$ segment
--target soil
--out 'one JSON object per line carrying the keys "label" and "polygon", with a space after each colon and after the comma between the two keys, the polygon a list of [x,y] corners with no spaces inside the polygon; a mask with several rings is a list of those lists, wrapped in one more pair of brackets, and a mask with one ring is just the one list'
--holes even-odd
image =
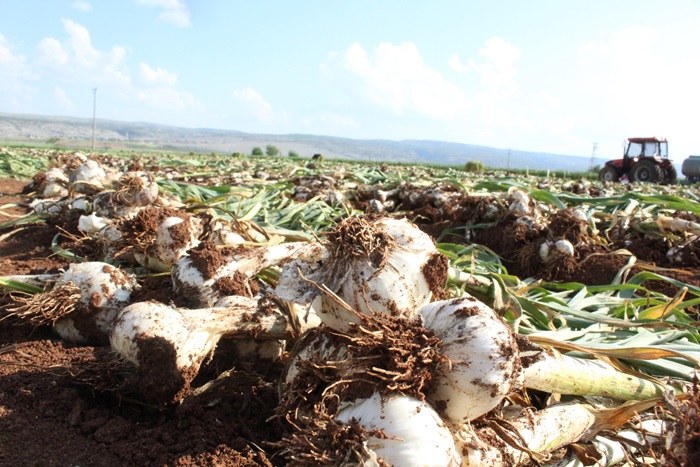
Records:
{"label": "soil", "polygon": [[[227,345],[201,370],[195,385],[214,380],[207,391],[189,397],[177,406],[156,406],[107,390],[97,390],[99,383],[95,367],[104,370],[106,348],[101,347],[75,346],[64,343],[54,335],[49,327],[35,328],[8,318],[0,320],[0,465],[25,466],[116,466],[125,465],[190,466],[275,466],[266,443],[280,439],[280,426],[273,421],[267,422],[278,402],[275,372],[281,371],[270,366],[252,368],[216,377],[233,365],[227,364]],[[42,223],[25,225],[0,232],[0,270],[2,275],[57,272],[69,264],[68,260],[54,254],[51,249],[52,240],[59,232],[58,227]],[[156,277],[146,280],[135,298],[160,300],[168,303],[174,299],[169,277]],[[21,192],[27,181],[0,180],[0,206],[25,202]],[[18,205],[0,211],[0,222],[28,214],[28,205]],[[6,306],[12,298],[3,295],[0,306]]]}

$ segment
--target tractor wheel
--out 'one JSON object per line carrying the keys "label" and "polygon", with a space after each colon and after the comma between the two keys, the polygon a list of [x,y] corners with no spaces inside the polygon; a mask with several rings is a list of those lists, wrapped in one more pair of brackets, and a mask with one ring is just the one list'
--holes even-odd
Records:
{"label": "tractor wheel", "polygon": [[677,175],[677,171],[674,165],[668,165],[664,172],[665,178],[665,182],[669,184],[676,184],[678,176]]}
{"label": "tractor wheel", "polygon": [[599,178],[601,181],[614,182],[619,181],[619,175],[616,168],[610,165],[606,165],[600,170],[599,174]]}
{"label": "tractor wheel", "polygon": [[663,173],[661,168],[657,163],[652,160],[646,160],[642,159],[635,163],[631,170],[630,175],[631,181],[646,182],[657,183],[663,180]]}

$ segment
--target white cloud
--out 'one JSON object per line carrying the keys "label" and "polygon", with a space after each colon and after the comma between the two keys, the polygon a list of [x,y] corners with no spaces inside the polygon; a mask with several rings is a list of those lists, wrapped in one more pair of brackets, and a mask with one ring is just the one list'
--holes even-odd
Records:
{"label": "white cloud", "polygon": [[57,39],[48,37],[40,41],[37,50],[37,64],[55,77],[57,76],[69,81],[96,84],[110,84],[122,86],[129,86],[130,78],[126,72],[124,61],[126,54],[126,48],[119,46],[115,46],[109,51],[99,51],[93,47],[89,31],[84,26],[67,19],[62,19],[64,29],[68,36],[67,40],[62,42]]}
{"label": "white cloud", "polygon": [[187,92],[180,92],[172,88],[166,87],[156,87],[137,91],[137,99],[158,110],[176,111],[181,112],[197,106],[197,103],[193,95]]}
{"label": "white cloud", "polygon": [[157,7],[162,9],[158,19],[164,22],[169,23],[177,27],[187,27],[191,26],[190,14],[186,5],[180,0],[136,0],[137,3],[149,7]]}
{"label": "white cloud", "polygon": [[440,73],[426,65],[415,44],[408,42],[397,45],[389,43],[382,43],[375,49],[373,57],[356,41],[345,52],[340,59],[342,68],[361,79],[365,94],[375,103],[396,113],[412,113],[440,119],[449,119],[463,111],[466,105],[465,96],[459,87],[447,81]]}
{"label": "white cloud", "polygon": [[59,66],[65,65],[68,61],[68,54],[58,40],[54,38],[43,38],[40,42],[37,48],[38,50],[37,60],[41,63]]}
{"label": "white cloud", "polygon": [[192,94],[175,89],[178,79],[176,74],[168,71],[160,67],[154,68],[143,62],[139,63],[139,73],[140,83],[146,86],[137,91],[137,99],[142,102],[146,103],[153,108],[161,110],[182,111],[198,107],[198,104]]}
{"label": "white cloud", "polygon": [[240,106],[240,110],[250,114],[262,121],[269,121],[273,119],[274,115],[271,104],[264,99],[262,95],[250,87],[243,89],[237,89],[233,91],[232,96],[238,103]]}
{"label": "white cloud", "polygon": [[25,57],[20,54],[13,53],[14,46],[6,40],[2,34],[0,34],[0,76],[7,78],[14,78],[29,77],[31,73]]}
{"label": "white cloud", "polygon": [[141,79],[147,84],[152,85],[159,85],[174,86],[177,82],[177,75],[164,69],[159,67],[155,69],[151,68],[148,64],[141,62],[139,66]]}
{"label": "white cloud", "polygon": [[519,92],[519,87],[515,79],[516,75],[515,63],[519,60],[521,54],[520,49],[512,45],[501,37],[496,36],[487,40],[484,47],[480,49],[478,53],[480,60],[469,59],[465,64],[458,54],[453,54],[449,61],[449,66],[456,71],[464,73],[469,72],[475,72],[479,77],[486,93],[494,97],[503,98],[511,97]]}
{"label": "white cloud", "polygon": [[0,108],[10,111],[22,111],[26,107],[26,103],[32,100],[35,96],[35,91],[28,82],[37,79],[36,75],[31,69],[24,55],[19,54],[14,51],[14,46],[0,34]]}
{"label": "white cloud", "polygon": [[92,10],[92,8],[91,4],[86,1],[81,0],[77,0],[72,2],[70,6],[78,11],[87,12]]}
{"label": "white cloud", "polygon": [[53,94],[55,99],[61,107],[63,109],[68,112],[73,112],[76,107],[75,105],[63,89],[55,85],[53,89]]}

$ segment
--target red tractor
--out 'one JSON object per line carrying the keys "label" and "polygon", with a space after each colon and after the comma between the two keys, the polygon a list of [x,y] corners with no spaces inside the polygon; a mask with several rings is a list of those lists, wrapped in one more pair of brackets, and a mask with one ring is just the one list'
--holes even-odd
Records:
{"label": "red tractor", "polygon": [[648,138],[639,137],[628,139],[623,158],[607,161],[599,174],[599,180],[613,182],[618,181],[625,176],[631,182],[675,183],[677,179],[677,172],[668,156],[668,144],[665,138],[650,137]]}

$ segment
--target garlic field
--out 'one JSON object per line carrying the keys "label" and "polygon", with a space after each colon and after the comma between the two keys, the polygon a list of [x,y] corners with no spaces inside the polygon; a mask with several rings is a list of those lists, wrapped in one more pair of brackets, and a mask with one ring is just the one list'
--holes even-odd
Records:
{"label": "garlic field", "polygon": [[498,172],[471,173],[451,168],[350,163],[319,160],[191,154],[86,153],[29,148],[0,148],[0,463],[4,465],[152,465],[165,466],[252,465],[477,466],[697,465],[700,460],[697,369],[700,359],[698,308],[700,301],[700,192],[695,185],[616,184]]}

